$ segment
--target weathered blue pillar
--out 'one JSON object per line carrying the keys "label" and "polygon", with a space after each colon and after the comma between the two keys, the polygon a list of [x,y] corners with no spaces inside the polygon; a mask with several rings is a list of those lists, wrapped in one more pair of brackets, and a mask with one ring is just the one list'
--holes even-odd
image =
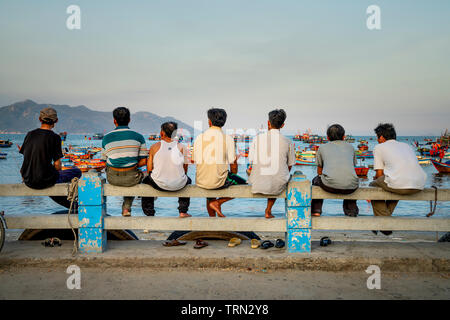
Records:
{"label": "weathered blue pillar", "polygon": [[78,233],[79,243],[79,251],[83,253],[100,253],[106,250],[106,231],[104,228],[104,218],[106,211],[106,200],[103,194],[103,185],[105,180],[100,177],[99,173],[95,172],[87,172],[80,178],[78,186],[78,191],[79,207],[78,211],[79,225]]}
{"label": "weathered blue pillar", "polygon": [[300,171],[296,171],[293,175],[288,185],[286,192],[286,207],[287,229],[286,240],[288,252],[292,253],[299,252],[311,252],[311,183]]}

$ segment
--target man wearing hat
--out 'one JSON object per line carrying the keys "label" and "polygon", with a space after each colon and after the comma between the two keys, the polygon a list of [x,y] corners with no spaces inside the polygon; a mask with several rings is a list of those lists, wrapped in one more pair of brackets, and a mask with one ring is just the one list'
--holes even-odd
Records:
{"label": "man wearing hat", "polygon": [[[70,182],[74,177],[81,178],[81,171],[77,168],[70,169],[62,171],[61,160],[63,156],[60,136],[52,131],[52,129],[58,121],[57,113],[55,109],[48,107],[40,111],[39,121],[41,122],[41,127],[32,131],[28,132],[20,149],[20,153],[25,157],[21,169],[21,173],[24,183],[29,187],[35,189],[42,189],[50,187],[57,183]],[[68,208],[70,207],[70,202],[64,197],[50,197],[57,203]]]}

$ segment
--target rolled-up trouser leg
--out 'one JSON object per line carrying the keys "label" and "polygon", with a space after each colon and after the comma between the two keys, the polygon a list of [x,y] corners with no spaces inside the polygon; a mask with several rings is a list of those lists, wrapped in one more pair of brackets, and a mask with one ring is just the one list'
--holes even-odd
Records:
{"label": "rolled-up trouser leg", "polygon": [[[187,213],[189,209],[190,202],[190,198],[188,197],[180,197],[178,200],[179,205],[178,207],[179,213]],[[185,186],[191,184],[192,182],[192,180],[188,177],[187,176],[187,181]]]}
{"label": "rolled-up trouser leg", "polygon": [[346,216],[357,216],[359,212],[359,209],[357,205],[357,200],[352,200],[347,199],[343,200],[343,210]]}
{"label": "rolled-up trouser leg", "polygon": [[[311,204],[311,213],[322,213],[323,199],[312,199]],[[313,178],[312,183],[313,186],[321,186],[320,176],[317,176]]]}

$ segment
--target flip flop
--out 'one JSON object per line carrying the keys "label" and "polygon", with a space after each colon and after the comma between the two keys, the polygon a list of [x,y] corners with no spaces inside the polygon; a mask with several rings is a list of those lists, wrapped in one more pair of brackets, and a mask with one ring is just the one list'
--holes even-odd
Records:
{"label": "flip flop", "polygon": [[251,239],[251,248],[253,249],[257,249],[260,245],[260,241],[256,239]]}
{"label": "flip flop", "polygon": [[196,241],[196,242],[194,246],[195,249],[200,249],[209,245],[208,244],[207,242],[200,239],[199,239],[197,240]]}
{"label": "flip flop", "polygon": [[48,238],[41,244],[45,246],[46,247],[50,247],[61,246],[62,244],[61,240],[59,238],[53,237],[55,238]]}
{"label": "flip flop", "polygon": [[169,247],[174,246],[179,246],[184,245],[188,242],[182,242],[175,239],[172,240],[163,242],[163,246]]}
{"label": "flip flop", "polygon": [[262,248],[260,249],[267,249],[273,247],[274,245],[271,241],[267,240],[266,240],[262,242],[260,247]]}
{"label": "flip flop", "polygon": [[228,244],[228,247],[234,247],[240,244],[241,244],[241,239],[239,238],[231,238]]}
{"label": "flip flop", "polygon": [[321,215],[321,213],[315,212],[310,214],[315,217],[320,217]]}
{"label": "flip flop", "polygon": [[276,248],[283,248],[285,245],[285,241],[284,241],[281,239],[277,239],[275,245]]}

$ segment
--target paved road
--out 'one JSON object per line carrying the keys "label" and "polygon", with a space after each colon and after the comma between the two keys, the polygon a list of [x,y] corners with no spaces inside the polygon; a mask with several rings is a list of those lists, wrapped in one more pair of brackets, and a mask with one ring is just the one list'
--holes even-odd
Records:
{"label": "paved road", "polygon": [[381,273],[381,289],[367,290],[367,280],[370,275],[363,272],[315,272],[250,270],[246,271],[220,270],[183,270],[125,269],[118,268],[106,269],[87,268],[81,270],[81,289],[68,290],[66,283],[69,276],[64,268],[48,269],[28,267],[19,269],[13,268],[0,270],[0,299],[146,299],[198,299],[202,300],[213,299],[278,299],[282,300],[295,299],[450,299],[450,273]]}

